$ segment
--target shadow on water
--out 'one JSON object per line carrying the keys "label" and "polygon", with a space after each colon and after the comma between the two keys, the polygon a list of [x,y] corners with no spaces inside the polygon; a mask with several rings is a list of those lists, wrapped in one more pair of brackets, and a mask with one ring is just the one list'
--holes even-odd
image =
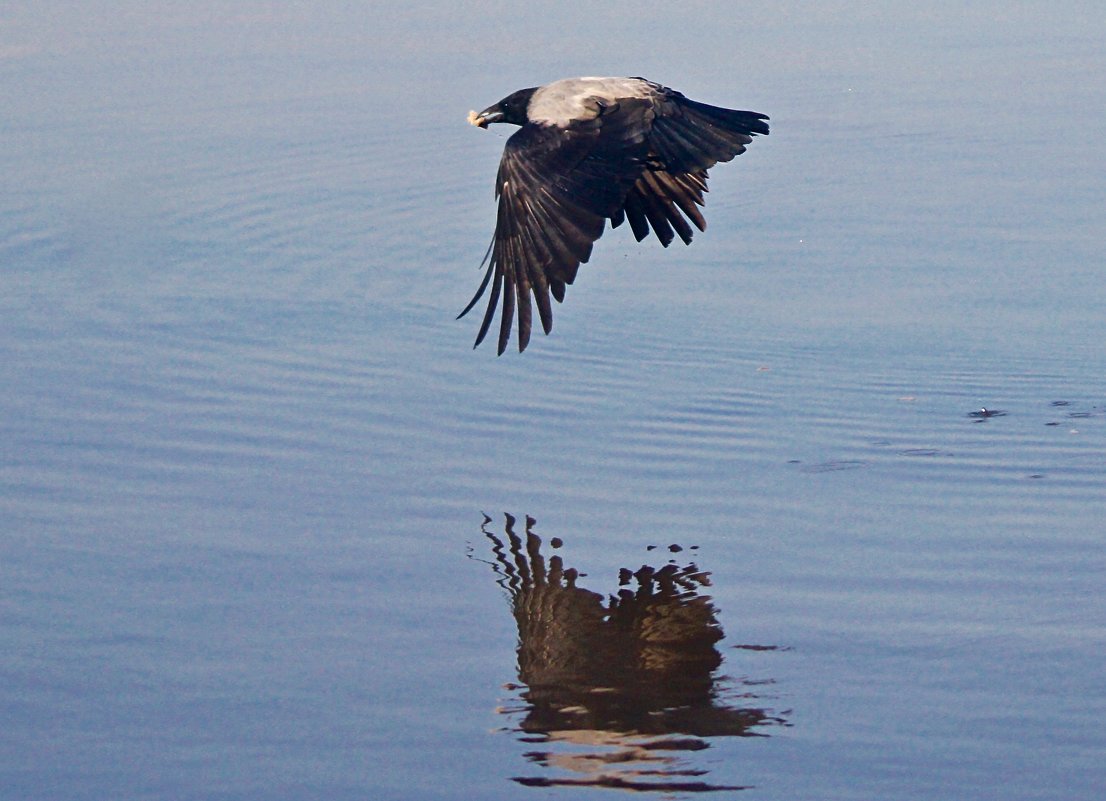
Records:
{"label": "shadow on water", "polygon": [[[525,743],[543,746],[526,754],[527,760],[562,774],[513,777],[520,784],[539,787],[588,786],[672,793],[747,789],[743,786],[711,784],[704,778],[709,771],[692,764],[692,753],[711,748],[707,738],[765,736],[763,726],[788,724],[782,714],[749,703],[758,701],[751,688],[768,682],[748,682],[737,688],[717,673],[723,659],[716,645],[725,636],[710,596],[701,594],[711,577],[692,562],[681,566],[673,560],[658,568],[620,569],[617,593],[607,596],[578,585],[582,575],[555,554],[545,557],[542,540],[533,532],[534,519],[527,517],[522,536],[516,530],[516,519],[507,514],[504,535],[491,532],[487,516],[481,529],[490,542],[494,559],[489,561],[509,599],[518,629],[518,669],[517,703],[500,711],[518,720],[510,729]],[[548,542],[554,551],[563,545],[557,537]]]}

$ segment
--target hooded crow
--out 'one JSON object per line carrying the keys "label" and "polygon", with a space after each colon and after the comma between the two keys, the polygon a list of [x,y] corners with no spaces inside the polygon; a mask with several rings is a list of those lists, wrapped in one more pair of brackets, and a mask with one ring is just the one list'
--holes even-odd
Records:
{"label": "hooded crow", "polygon": [[683,94],[643,78],[582,77],[517,91],[479,113],[469,112],[468,122],[483,129],[493,122],[522,126],[506,142],[496,181],[498,209],[495,233],[484,260],[488,269],[476,293],[458,319],[470,311],[491,284],[491,296],[474,345],[478,346],[488,333],[501,297],[503,302],[497,352],[504,353],[517,310],[519,352],[526,348],[532,330],[532,293],[545,334],[553,328],[550,295],[561,303],[581,264],[587,262],[608,218],[614,228],[627,220],[638,242],[652,231],[666,248],[677,235],[688,245],[693,237],[690,223],[705,231],[705,220],[701,212],[709,168],[743,153],[755,134],[768,134],[767,115],[712,106],[688,99]]}

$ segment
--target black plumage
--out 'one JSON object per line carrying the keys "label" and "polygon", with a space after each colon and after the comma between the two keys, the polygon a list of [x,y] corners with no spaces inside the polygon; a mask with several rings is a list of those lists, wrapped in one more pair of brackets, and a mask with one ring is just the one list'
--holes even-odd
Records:
{"label": "black plumage", "polygon": [[491,285],[491,293],[474,347],[484,340],[502,298],[497,353],[505,350],[516,313],[519,351],[528,345],[532,324],[532,295],[545,334],[553,328],[550,295],[560,303],[609,219],[613,228],[627,222],[639,242],[652,231],[666,248],[677,235],[686,244],[692,240],[692,224],[702,232],[706,225],[702,212],[709,168],[743,153],[755,135],[769,133],[766,115],[706,105],[643,78],[578,78],[518,91],[468,119],[476,126],[505,121],[522,127],[507,140],[496,181],[498,210],[495,234],[485,260],[488,269],[474,297],[458,317],[468,313]]}

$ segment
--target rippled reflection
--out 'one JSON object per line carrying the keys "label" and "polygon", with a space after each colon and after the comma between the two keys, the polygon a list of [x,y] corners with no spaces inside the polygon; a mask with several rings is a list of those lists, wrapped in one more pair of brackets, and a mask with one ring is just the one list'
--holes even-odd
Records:
{"label": "rippled reflection", "polygon": [[[726,687],[717,673],[723,659],[716,645],[724,636],[712,599],[700,592],[710,585],[709,574],[691,562],[619,571],[617,592],[609,597],[578,585],[581,575],[558,555],[544,556],[542,540],[533,532],[534,520],[528,516],[523,534],[516,532],[516,519],[508,514],[503,536],[490,531],[488,517],[482,527],[495,555],[490,562],[509,598],[518,629],[518,667],[517,704],[501,711],[518,719],[512,728],[523,742],[542,746],[525,756],[550,772],[513,779],[528,786],[594,786],[675,792],[743,789],[734,785],[712,784],[706,780],[707,769],[694,763],[692,753],[711,747],[706,738],[726,736],[763,736],[765,725],[787,725],[781,714],[748,703],[758,701],[750,686]],[[555,550],[562,544],[554,537],[549,544]]]}

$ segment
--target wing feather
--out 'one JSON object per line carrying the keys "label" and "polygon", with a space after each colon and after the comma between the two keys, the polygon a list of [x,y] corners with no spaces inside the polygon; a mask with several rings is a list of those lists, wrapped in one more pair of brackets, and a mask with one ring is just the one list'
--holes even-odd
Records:
{"label": "wing feather", "polygon": [[502,304],[497,350],[500,354],[506,349],[513,321],[517,315],[519,351],[526,349],[531,333],[534,301],[545,332],[552,330],[551,296],[560,303],[564,298],[566,285],[573,283],[580,265],[589,260],[594,242],[602,235],[607,219],[621,210],[628,192],[645,169],[646,137],[652,116],[651,106],[644,98],[600,106],[598,115],[566,127],[529,123],[521,127],[506,143],[496,183],[498,203],[497,224],[484,281],[462,315],[474,306],[490,283],[492,290],[475,345],[484,339],[501,300]]}
{"label": "wing feather", "polygon": [[[503,281],[501,271],[494,256],[488,267],[490,277],[494,269],[495,274],[494,279],[491,283],[491,294],[489,298],[488,307],[483,318],[473,348],[477,347],[484,339],[489,329],[499,298]],[[488,284],[487,277],[467,308],[471,310]]]}
{"label": "wing feather", "polygon": [[693,232],[688,222],[705,231],[706,222],[699,208],[705,204],[703,195],[707,190],[708,169],[718,163],[729,161],[744,151],[755,135],[768,133],[767,117],[754,112],[726,109],[690,100],[680,93],[647,81],[654,94],[655,117],[648,136],[649,152],[647,168],[628,193],[623,207],[611,217],[612,227],[628,221],[638,242],[645,238],[651,229],[666,248],[677,233],[686,244],[690,243]]}

